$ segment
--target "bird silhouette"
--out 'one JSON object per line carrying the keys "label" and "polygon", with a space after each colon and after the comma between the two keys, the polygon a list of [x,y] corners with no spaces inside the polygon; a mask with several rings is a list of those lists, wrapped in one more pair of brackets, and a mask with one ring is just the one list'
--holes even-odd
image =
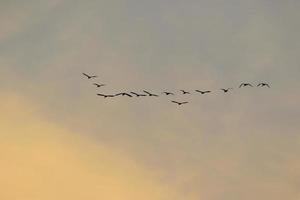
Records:
{"label": "bird silhouette", "polygon": [[157,97],[159,96],[155,94],[153,94],[145,90],[142,91],[144,92],[150,96],[154,96]]}
{"label": "bird silhouette", "polygon": [[116,96],[121,96],[119,95],[123,96],[126,96],[131,97],[133,96],[127,93],[123,92],[124,93],[120,93],[113,95]]}
{"label": "bird silhouette", "polygon": [[100,96],[105,97],[103,98],[113,97],[116,95],[107,95],[98,93],[97,95]]}
{"label": "bird silhouette", "polygon": [[130,93],[137,96],[135,97],[147,96],[144,94],[140,94],[133,92]]}
{"label": "bird silhouette", "polygon": [[195,91],[200,93],[203,94],[210,93],[212,91],[206,90],[208,91],[195,90]]}
{"label": "bird silhouette", "polygon": [[253,87],[253,85],[249,83],[243,83],[241,84],[240,84],[239,88],[248,86]]}
{"label": "bird silhouette", "polygon": [[96,78],[98,76],[93,75],[89,75],[85,73],[81,73],[89,79]]}
{"label": "bird silhouette", "polygon": [[265,87],[265,86],[269,88],[270,88],[270,85],[266,83],[260,83],[256,86],[259,87]]}
{"label": "bird silhouette", "polygon": [[189,103],[187,102],[182,102],[174,101],[170,101],[172,102],[179,105],[179,106],[185,104]]}
{"label": "bird silhouette", "polygon": [[162,94],[164,94],[168,96],[169,95],[174,95],[174,93],[170,92],[162,92]]}
{"label": "bird silhouette", "polygon": [[96,83],[92,84],[99,88],[105,86],[105,84],[99,84]]}
{"label": "bird silhouette", "polygon": [[181,94],[189,94],[191,93],[184,90],[179,90],[183,93]]}
{"label": "bird silhouette", "polygon": [[221,90],[225,93],[230,92],[228,91],[234,88],[228,88],[226,89],[222,88]]}

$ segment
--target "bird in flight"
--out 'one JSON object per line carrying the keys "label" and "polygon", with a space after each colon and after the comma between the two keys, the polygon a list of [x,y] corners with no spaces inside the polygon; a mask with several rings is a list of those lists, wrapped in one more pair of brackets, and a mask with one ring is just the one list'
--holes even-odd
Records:
{"label": "bird in flight", "polygon": [[191,93],[184,90],[179,90],[184,94],[189,94]]}
{"label": "bird in flight", "polygon": [[225,93],[230,92],[228,91],[234,88],[228,88],[226,89],[222,88],[221,90]]}
{"label": "bird in flight", "polygon": [[111,95],[99,94],[99,93],[96,95],[101,96],[105,98],[110,97],[114,97],[116,95]]}
{"label": "bird in flight", "polygon": [[135,97],[146,96],[145,94],[140,94],[133,92],[130,93],[137,96]]}
{"label": "bird in flight", "polygon": [[265,86],[269,88],[270,88],[270,85],[266,83],[260,83],[256,86],[259,87],[265,87]]}
{"label": "bird in flight", "polygon": [[150,92],[143,90],[143,92],[144,92],[150,96],[153,96],[158,97],[158,95],[150,93]]}
{"label": "bird in flight", "polygon": [[85,73],[81,73],[89,79],[96,78],[98,76],[94,75],[89,75]]}
{"label": "bird in flight", "polygon": [[105,84],[99,84],[96,83],[92,84],[99,88],[105,86]]}
{"label": "bird in flight", "polygon": [[243,83],[241,84],[240,84],[239,88],[248,86],[253,87],[253,85],[249,83]]}
{"label": "bird in flight", "polygon": [[169,95],[174,95],[174,93],[170,92],[162,92],[162,94],[164,94],[168,96]]}
{"label": "bird in flight", "polygon": [[187,102],[182,102],[174,101],[170,101],[172,102],[180,106],[181,105],[189,103]]}
{"label": "bird in flight", "polygon": [[211,91],[208,90],[204,91],[198,90],[196,90],[194,91],[198,92],[202,94],[210,93]]}
{"label": "bird in flight", "polygon": [[127,93],[119,93],[114,95],[115,96],[120,96],[121,95],[122,96],[126,96],[131,97],[133,96]]}

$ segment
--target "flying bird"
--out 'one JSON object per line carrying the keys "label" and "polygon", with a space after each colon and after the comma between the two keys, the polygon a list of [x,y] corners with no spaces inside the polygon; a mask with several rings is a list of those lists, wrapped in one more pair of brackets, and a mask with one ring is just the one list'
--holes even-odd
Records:
{"label": "flying bird", "polygon": [[270,88],[270,85],[266,83],[260,83],[256,86],[259,87],[265,87],[265,86],[269,88]]}
{"label": "flying bird", "polygon": [[191,93],[184,90],[179,90],[184,94],[189,94]]}
{"label": "flying bird", "polygon": [[140,94],[133,92],[130,93],[137,96],[135,97],[146,96],[145,94]]}
{"label": "flying bird", "polygon": [[89,75],[85,73],[81,73],[89,79],[96,78],[98,76],[93,75]]}
{"label": "flying bird", "polygon": [[96,83],[92,84],[99,88],[105,86],[105,84],[99,84]]}
{"label": "flying bird", "polygon": [[150,93],[150,92],[143,90],[143,92],[144,92],[150,96],[153,96],[158,97],[158,95]]}
{"label": "flying bird", "polygon": [[164,94],[168,96],[169,95],[174,95],[174,93],[170,92],[162,92],[162,94]]}
{"label": "flying bird", "polygon": [[225,93],[230,92],[228,91],[234,88],[228,88],[226,89],[222,88],[221,90]]}
{"label": "flying bird", "polygon": [[241,84],[240,84],[239,88],[248,86],[253,87],[253,85],[249,83],[243,83]]}
{"label": "flying bird", "polygon": [[210,93],[212,91],[206,90],[208,91],[195,90],[195,91],[200,93],[203,94]]}
{"label": "flying bird", "polygon": [[101,96],[105,98],[112,97],[114,97],[114,95],[110,95],[100,94],[99,93],[96,95]]}
{"label": "flying bird", "polygon": [[180,106],[181,105],[189,103],[187,102],[182,102],[174,101],[170,101],[172,102]]}
{"label": "flying bird", "polygon": [[122,96],[126,96],[131,97],[133,96],[127,93],[119,93],[114,95],[115,96],[120,96],[121,95]]}

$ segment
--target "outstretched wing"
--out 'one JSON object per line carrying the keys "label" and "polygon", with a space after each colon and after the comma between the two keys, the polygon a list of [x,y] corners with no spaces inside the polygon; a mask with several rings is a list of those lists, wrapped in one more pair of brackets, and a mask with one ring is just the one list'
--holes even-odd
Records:
{"label": "outstretched wing", "polygon": [[129,97],[131,97],[133,96],[127,93],[123,93],[123,95],[125,95]]}
{"label": "outstretched wing", "polygon": [[143,90],[143,92],[147,93],[146,94],[150,95],[152,94],[147,91]]}
{"label": "outstretched wing", "polygon": [[88,78],[90,78],[90,76],[85,73],[81,73]]}
{"label": "outstretched wing", "polygon": [[124,94],[122,93],[118,93],[113,96],[119,96]]}
{"label": "outstretched wing", "polygon": [[131,94],[133,94],[137,96],[138,96],[140,95],[134,92],[131,92]]}
{"label": "outstretched wing", "polygon": [[101,94],[97,93],[99,94],[96,95],[105,97],[107,95]]}

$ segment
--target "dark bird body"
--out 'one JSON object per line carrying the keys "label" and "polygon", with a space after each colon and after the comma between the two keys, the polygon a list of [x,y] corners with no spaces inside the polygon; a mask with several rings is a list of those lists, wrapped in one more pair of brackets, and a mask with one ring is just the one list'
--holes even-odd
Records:
{"label": "dark bird body", "polygon": [[232,89],[233,88],[228,88],[226,89],[222,88],[221,90],[225,93],[230,92],[228,91]]}
{"label": "dark bird body", "polygon": [[89,75],[85,73],[81,73],[89,79],[96,78],[98,76],[93,75]]}
{"label": "dark bird body", "polygon": [[168,96],[169,95],[174,95],[174,93],[170,92],[161,92],[164,94]]}
{"label": "dark bird body", "polygon": [[256,86],[258,87],[266,87],[270,88],[270,85],[266,83],[261,83]]}
{"label": "dark bird body", "polygon": [[150,96],[153,96],[158,97],[158,95],[150,93],[150,92],[143,90],[143,92],[144,92]]}
{"label": "dark bird body", "polygon": [[105,84],[100,84],[94,83],[95,86],[99,88],[105,86]]}
{"label": "dark bird body", "polygon": [[184,90],[179,90],[183,93],[181,94],[189,94],[191,93]]}
{"label": "dark bird body", "polygon": [[212,92],[208,90],[206,91],[195,90],[195,91],[200,93],[203,94],[209,93]]}
{"label": "dark bird body", "polygon": [[96,95],[101,96],[105,98],[112,97],[116,96],[115,95],[111,95],[99,94],[99,93]]}
{"label": "dark bird body", "polygon": [[182,102],[174,101],[170,101],[172,102],[180,106],[181,105],[189,103],[187,102]]}
{"label": "dark bird body", "polygon": [[240,84],[239,88],[249,86],[249,87],[253,87],[253,85],[249,83],[244,83]]}

